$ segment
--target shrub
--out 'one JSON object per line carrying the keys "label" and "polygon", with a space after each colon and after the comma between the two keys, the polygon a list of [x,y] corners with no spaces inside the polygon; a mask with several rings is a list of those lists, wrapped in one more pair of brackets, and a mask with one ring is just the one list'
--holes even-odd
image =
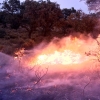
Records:
{"label": "shrub", "polygon": [[11,39],[10,38],[10,36],[6,35],[5,38],[7,40]]}
{"label": "shrub", "polygon": [[17,38],[19,39],[10,39],[10,43],[22,45],[24,42],[25,41],[21,38]]}
{"label": "shrub", "polygon": [[5,30],[0,30],[0,38],[4,38],[6,35],[6,34]]}
{"label": "shrub", "polygon": [[16,39],[10,39],[10,43],[17,44],[18,40]]}
{"label": "shrub", "polygon": [[11,33],[7,35],[9,36],[9,37],[13,39],[18,38],[18,34],[12,33]]}
{"label": "shrub", "polygon": [[13,47],[9,46],[5,46],[2,50],[4,53],[12,55],[15,50]]}
{"label": "shrub", "polygon": [[0,45],[0,52],[3,48],[3,45]]}
{"label": "shrub", "polygon": [[30,49],[33,48],[33,47],[35,44],[34,40],[30,39],[28,39],[28,41],[27,39],[25,43],[23,43],[22,47],[26,49]]}

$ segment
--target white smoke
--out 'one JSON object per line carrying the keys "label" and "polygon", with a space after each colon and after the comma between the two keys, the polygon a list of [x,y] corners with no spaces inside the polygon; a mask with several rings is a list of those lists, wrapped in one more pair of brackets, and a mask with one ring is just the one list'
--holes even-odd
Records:
{"label": "white smoke", "polygon": [[[79,39],[77,38],[65,37],[67,38],[57,39],[57,38],[52,41],[48,44],[47,43],[43,43],[37,47],[31,50],[27,51],[24,52],[24,54],[21,59],[15,59],[14,57],[4,54],[0,52],[0,88],[1,90],[10,88],[15,89],[23,88],[24,89],[29,88],[33,89],[35,85],[35,84],[38,80],[38,78],[41,78],[36,86],[38,88],[47,88],[53,86],[56,88],[59,86],[66,85],[66,89],[68,85],[78,89],[81,93],[84,88],[86,85],[85,93],[90,93],[97,96],[96,93],[98,94],[98,98],[100,94],[99,91],[100,87],[99,86],[99,69],[97,70],[94,63],[90,59],[90,57],[86,57],[88,56],[84,53],[92,50],[96,50],[96,49],[98,45],[96,41],[90,37],[90,38],[84,40],[83,38]],[[45,54],[49,57],[42,62],[47,62],[51,55],[53,56],[55,51],[60,52],[62,52],[67,49],[70,50],[72,50],[72,52],[80,54],[82,56],[81,61],[82,59],[81,63],[68,64],[62,65],[62,63],[54,64],[41,64],[43,65],[35,64],[37,65],[33,64],[38,61],[36,60],[40,60],[36,58],[40,57],[41,60],[41,55]],[[46,71],[46,67],[48,70],[45,76],[43,77],[42,77],[45,73]],[[61,56],[57,56],[57,58],[62,58]],[[96,65],[99,66],[99,65],[100,64]]]}

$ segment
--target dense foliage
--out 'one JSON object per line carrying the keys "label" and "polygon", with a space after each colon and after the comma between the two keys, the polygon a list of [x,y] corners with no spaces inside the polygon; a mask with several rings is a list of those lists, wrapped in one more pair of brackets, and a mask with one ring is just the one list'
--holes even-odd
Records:
{"label": "dense foliage", "polygon": [[[20,0],[6,0],[2,3],[2,7],[0,11],[0,30],[6,31],[4,32],[8,34],[2,35],[0,36],[9,40],[10,39],[16,39],[14,40],[10,40],[13,41],[20,39],[16,47],[23,46],[26,48],[32,46],[32,43],[36,43],[37,44],[44,40],[49,41],[54,37],[61,37],[59,38],[66,36],[71,35],[75,36],[74,32],[78,32],[87,36],[89,34],[94,37],[96,38],[98,35],[99,31],[97,30],[98,18],[96,15],[97,14],[86,14],[80,10],[77,10],[72,7],[71,9],[66,8],[62,9],[60,7],[56,2],[52,2],[49,0],[44,1],[42,0],[37,1],[31,0],[26,0],[23,2],[18,1]],[[13,31],[16,30],[17,34],[17,36],[16,36]],[[10,30],[10,32],[7,31]],[[2,34],[1,32],[0,34]]]}

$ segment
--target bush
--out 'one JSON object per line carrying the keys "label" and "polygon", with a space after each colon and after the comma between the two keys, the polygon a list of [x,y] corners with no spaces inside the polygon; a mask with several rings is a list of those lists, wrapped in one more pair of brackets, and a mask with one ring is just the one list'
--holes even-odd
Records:
{"label": "bush", "polygon": [[0,45],[0,52],[3,48],[3,45]]}
{"label": "bush", "polygon": [[10,36],[6,35],[5,38],[7,40],[11,39],[10,38]]}
{"label": "bush", "polygon": [[6,34],[5,30],[0,30],[0,38],[4,38],[6,35]]}
{"label": "bush", "polygon": [[22,45],[21,44],[25,43],[23,42],[25,41],[21,38],[17,39],[10,39],[10,43]]}
{"label": "bush", "polygon": [[23,43],[22,47],[26,49],[30,49],[33,48],[33,47],[35,44],[34,40],[30,39],[28,39],[28,41],[27,39],[25,43]]}
{"label": "bush", "polygon": [[10,32],[9,37],[13,39],[18,38],[18,34],[12,33],[11,34]]}
{"label": "bush", "polygon": [[4,53],[12,55],[14,53],[15,49],[13,47],[9,46],[5,46],[2,50]]}
{"label": "bush", "polygon": [[17,44],[18,40],[16,39],[10,39],[10,43]]}

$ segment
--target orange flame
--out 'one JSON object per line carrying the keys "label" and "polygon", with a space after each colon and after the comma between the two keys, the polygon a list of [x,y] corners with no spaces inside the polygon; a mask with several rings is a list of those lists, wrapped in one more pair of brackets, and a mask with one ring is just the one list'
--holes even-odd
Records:
{"label": "orange flame", "polygon": [[48,44],[44,45],[42,49],[41,44],[40,47],[32,50],[32,52],[29,52],[29,55],[25,57],[24,55],[24,63],[23,61],[24,65],[25,65],[32,68],[35,66],[39,66],[37,65],[44,67],[42,68],[49,66],[51,67],[49,68],[54,68],[51,70],[57,70],[57,68],[60,70],[64,70],[72,67],[69,66],[74,66],[71,68],[75,68],[75,66],[78,70],[80,67],[80,63],[82,67],[83,65],[84,67],[84,63],[90,61],[91,58],[90,57],[86,55],[86,52],[93,50],[95,50],[97,47],[97,42],[93,39],[90,37],[88,39],[80,38],[82,39],[78,38],[73,38],[70,36],[71,37],[66,37],[61,39],[55,38]]}
{"label": "orange flame", "polygon": [[49,65],[60,64],[64,65],[73,64],[79,64],[88,60],[89,56],[88,58],[85,54],[86,50],[87,51],[95,49],[96,46],[92,46],[96,44],[96,42],[92,42],[93,45],[91,45],[91,41],[95,41],[92,39],[87,40],[81,39],[68,37],[62,39],[61,40],[57,38],[55,39],[47,45],[46,44],[45,48],[39,50],[39,52],[35,58],[34,57],[30,57],[29,60],[30,65],[40,65],[49,64],[47,65],[51,64]]}

